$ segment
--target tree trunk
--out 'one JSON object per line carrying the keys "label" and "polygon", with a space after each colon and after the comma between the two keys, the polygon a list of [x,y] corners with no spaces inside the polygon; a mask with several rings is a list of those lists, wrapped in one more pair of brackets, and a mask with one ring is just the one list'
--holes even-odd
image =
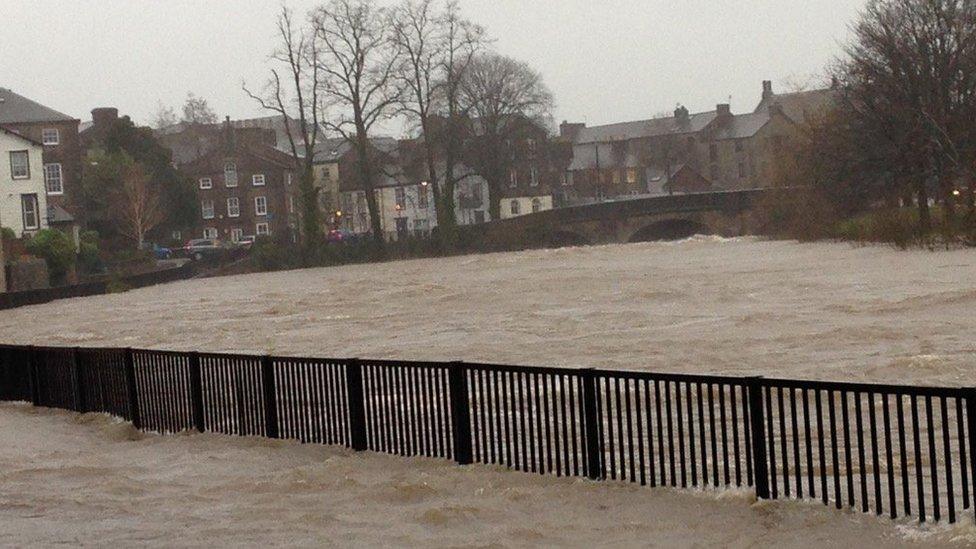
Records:
{"label": "tree trunk", "polygon": [[365,126],[357,121],[357,154],[358,158],[357,165],[362,186],[365,191],[373,242],[381,252],[385,245],[385,241],[378,204],[374,190],[373,173],[371,162],[369,156],[369,145]]}
{"label": "tree trunk", "polygon": [[301,237],[306,248],[309,248],[318,243],[320,234],[319,212],[317,196],[317,190],[314,185],[314,172],[310,163],[306,163],[303,167],[300,183],[300,193],[302,198],[301,229]]}
{"label": "tree trunk", "polygon": [[927,184],[924,177],[918,177],[916,180],[916,193],[918,205],[919,217],[919,230],[924,235],[929,233],[931,229],[931,225],[930,212],[928,202],[928,195]]}

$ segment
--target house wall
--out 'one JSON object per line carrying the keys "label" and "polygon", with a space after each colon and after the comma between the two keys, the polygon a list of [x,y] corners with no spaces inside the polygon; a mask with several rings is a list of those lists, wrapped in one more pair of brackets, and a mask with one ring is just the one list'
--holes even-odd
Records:
{"label": "house wall", "polygon": [[43,160],[37,170],[43,182],[44,174],[42,164],[61,164],[62,192],[48,194],[48,202],[53,205],[57,205],[70,208],[70,204],[80,190],[81,172],[81,150],[78,131],[79,125],[79,120],[70,121],[15,123],[5,125],[37,143],[43,143],[42,138],[45,129],[58,129],[59,143],[55,145],[43,145]]}
{"label": "house wall", "polygon": [[[537,200],[538,206],[537,211],[553,210],[553,201],[551,195],[539,195],[540,196],[505,197],[502,201],[500,214],[502,219],[506,219],[519,216],[533,213],[533,205]],[[512,207],[517,204],[517,208]]]}
{"label": "house wall", "polygon": [[[47,203],[43,175],[43,147],[22,138],[0,130],[0,227],[7,227],[13,230],[18,237],[34,234],[41,229],[47,228]],[[37,198],[38,228],[32,230],[24,228],[22,204],[22,195],[35,194]],[[28,151],[29,163],[29,179],[12,179],[10,151]]]}

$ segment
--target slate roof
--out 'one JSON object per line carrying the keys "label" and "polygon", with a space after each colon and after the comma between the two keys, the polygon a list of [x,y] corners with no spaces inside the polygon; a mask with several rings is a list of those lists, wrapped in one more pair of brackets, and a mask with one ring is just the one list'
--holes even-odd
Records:
{"label": "slate roof", "polygon": [[606,142],[678,134],[696,133],[702,130],[714,120],[717,114],[714,110],[709,112],[690,114],[686,121],[672,116],[670,117],[619,123],[600,126],[588,127],[581,129],[576,139],[575,143],[579,144],[583,143]]}
{"label": "slate roof", "polygon": [[743,139],[753,136],[771,120],[771,116],[768,110],[759,112],[732,116],[728,123],[717,126],[712,136],[717,140]]}
{"label": "slate roof", "polygon": [[774,104],[780,106],[787,117],[798,123],[802,123],[810,117],[821,115],[836,106],[838,102],[838,90],[831,88],[784,94],[775,94],[770,98],[763,99],[757,107],[755,112],[768,111],[769,106]]}
{"label": "slate roof", "polygon": [[4,88],[0,88],[0,124],[11,123],[51,122],[60,121],[73,121],[77,119],[38,103]]}
{"label": "slate roof", "polygon": [[1,131],[9,135],[12,135],[27,142],[34,144],[34,145],[43,146],[40,142],[30,138],[11,128],[1,125],[0,126],[0,131]]}

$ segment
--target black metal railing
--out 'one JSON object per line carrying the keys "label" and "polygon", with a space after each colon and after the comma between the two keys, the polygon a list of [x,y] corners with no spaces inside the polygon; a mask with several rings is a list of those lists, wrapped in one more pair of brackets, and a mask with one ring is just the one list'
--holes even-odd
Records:
{"label": "black metal railing", "polygon": [[819,500],[826,504],[889,516],[955,522],[976,500],[976,389],[863,384],[582,369],[525,367],[480,364],[279,357],[148,350],[0,346],[0,401],[31,401],[35,405],[86,412],[101,412],[124,418],[142,430],[166,433],[189,430],[288,439],[408,456],[425,456],[504,466],[521,471],[680,488],[717,489],[751,486],[759,498]]}

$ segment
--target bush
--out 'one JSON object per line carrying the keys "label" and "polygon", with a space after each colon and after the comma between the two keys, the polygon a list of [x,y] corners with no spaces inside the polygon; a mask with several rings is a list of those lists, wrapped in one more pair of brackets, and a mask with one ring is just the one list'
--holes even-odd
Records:
{"label": "bush", "polygon": [[63,232],[53,229],[43,229],[27,242],[26,248],[29,253],[45,260],[47,264],[51,280],[56,284],[63,284],[66,276],[73,266],[76,258],[74,241]]}
{"label": "bush", "polygon": [[105,268],[99,250],[99,239],[97,231],[86,231],[81,234],[78,258],[79,267],[86,273],[98,273],[103,272]]}
{"label": "bush", "polygon": [[802,241],[809,241],[833,237],[834,228],[838,219],[834,205],[824,194],[814,189],[793,188],[772,189],[762,197],[753,212],[753,225],[757,227],[762,234],[784,238],[790,238]]}
{"label": "bush", "polygon": [[7,227],[0,227],[0,237],[4,240],[13,240],[17,239],[16,233],[11,228]]}

